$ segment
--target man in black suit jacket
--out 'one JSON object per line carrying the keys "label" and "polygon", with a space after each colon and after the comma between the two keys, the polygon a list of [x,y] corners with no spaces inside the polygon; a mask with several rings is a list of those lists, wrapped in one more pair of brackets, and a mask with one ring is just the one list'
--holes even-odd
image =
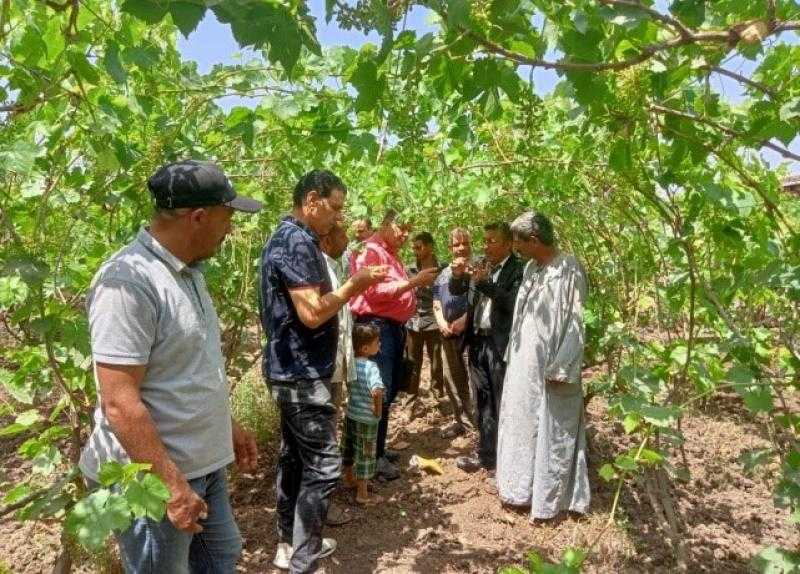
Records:
{"label": "man in black suit jacket", "polygon": [[475,391],[476,417],[479,433],[477,457],[459,457],[456,462],[462,470],[473,472],[482,468],[493,471],[496,463],[498,417],[506,366],[504,357],[512,324],[517,292],[522,281],[523,264],[512,250],[512,233],[507,223],[490,223],[484,227],[485,235],[485,263],[469,269],[466,261],[453,261],[453,276],[450,283],[450,289],[454,294],[468,292],[470,305],[466,330],[466,343],[469,347],[469,374]]}

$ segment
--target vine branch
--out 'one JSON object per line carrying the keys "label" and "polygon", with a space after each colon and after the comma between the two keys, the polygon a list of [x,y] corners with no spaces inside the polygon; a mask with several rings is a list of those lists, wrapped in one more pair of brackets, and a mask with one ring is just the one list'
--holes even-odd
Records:
{"label": "vine branch", "polygon": [[[655,104],[650,104],[650,110],[679,117],[703,124],[716,129],[730,136],[741,139],[747,136],[743,133],[708,119],[701,116]],[[768,140],[762,140],[759,145],[770,149],[789,159],[800,161],[800,155],[793,152]]]}
{"label": "vine branch", "polygon": [[707,69],[711,71],[730,78],[749,86],[757,89],[768,95],[773,100],[778,99],[777,93],[773,90],[764,84],[753,80],[735,72],[716,66],[709,66]]}
{"label": "vine branch", "polygon": [[[666,20],[673,26],[681,25],[682,29],[678,35],[666,41],[654,43],[644,46],[638,54],[627,59],[612,62],[606,61],[600,62],[551,61],[524,55],[506,48],[471,30],[466,30],[467,34],[482,46],[485,50],[521,64],[540,68],[567,71],[591,71],[595,72],[626,69],[646,61],[661,52],[673,50],[683,46],[695,44],[715,44],[734,46],[742,39],[742,33],[752,22],[742,22],[725,29],[695,32],[690,30],[671,17],[658,13],[662,21]],[[769,23],[765,37],[775,35],[785,31],[800,29],[800,20]],[[641,9],[647,8],[632,2],[625,2]],[[624,0],[606,0],[605,4],[611,2],[620,3]]]}

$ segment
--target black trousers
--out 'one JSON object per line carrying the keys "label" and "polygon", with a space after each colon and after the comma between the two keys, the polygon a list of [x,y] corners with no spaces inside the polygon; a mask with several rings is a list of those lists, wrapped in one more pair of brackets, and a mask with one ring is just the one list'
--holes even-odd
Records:
{"label": "black trousers", "polygon": [[409,357],[414,363],[414,370],[410,384],[406,392],[410,395],[417,395],[419,390],[422,371],[423,353],[426,349],[430,362],[430,369],[431,375],[430,388],[433,393],[440,397],[445,396],[441,348],[441,335],[438,329],[419,331],[407,330],[407,349]]}
{"label": "black trousers", "polygon": [[290,565],[291,574],[297,574],[315,571],[322,548],[322,532],[329,506],[329,498],[336,487],[341,471],[341,459],[336,437],[335,419],[336,411],[332,404],[313,404],[278,401],[281,423],[281,444],[277,467],[276,486],[279,541],[291,544],[295,550]]}
{"label": "black trousers", "polygon": [[470,343],[468,355],[470,377],[475,393],[476,409],[476,421],[479,433],[478,452],[478,457],[482,466],[487,469],[494,469],[496,465],[497,435],[500,404],[506,367],[502,356],[497,350],[491,336],[475,335]]}

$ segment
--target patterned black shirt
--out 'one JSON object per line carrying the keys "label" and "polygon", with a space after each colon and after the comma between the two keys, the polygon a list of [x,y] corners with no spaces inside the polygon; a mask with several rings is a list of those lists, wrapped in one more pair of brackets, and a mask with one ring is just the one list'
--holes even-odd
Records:
{"label": "patterned black shirt", "polygon": [[319,246],[319,239],[313,230],[291,216],[285,216],[266,244],[261,256],[261,322],[267,337],[262,360],[262,372],[267,381],[283,383],[294,383],[304,381],[329,381],[334,371],[338,337],[338,319],[336,315],[316,329],[310,329],[302,323],[292,302],[289,290],[300,287],[319,286],[321,295],[331,292],[332,288],[325,261]]}

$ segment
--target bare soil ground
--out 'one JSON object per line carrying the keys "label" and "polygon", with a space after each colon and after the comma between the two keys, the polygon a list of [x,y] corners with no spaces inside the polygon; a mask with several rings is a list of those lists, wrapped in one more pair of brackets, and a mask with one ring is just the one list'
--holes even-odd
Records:
{"label": "bare soil ground", "polygon": [[[613,497],[613,485],[603,482],[596,473],[600,465],[631,445],[623,430],[606,416],[606,403],[597,396],[587,406],[593,503],[591,512],[585,517],[566,516],[552,523],[530,524],[526,515],[503,510],[482,473],[468,474],[455,467],[455,457],[472,452],[474,435],[444,441],[439,432],[449,421],[432,398],[423,398],[422,416],[409,420],[409,410],[399,408],[393,413],[391,443],[410,443],[401,453],[401,465],[405,471],[400,480],[376,485],[377,492],[388,500],[383,506],[355,509],[351,494],[340,490],[334,497],[340,505],[352,508],[353,521],[345,526],[326,529],[326,535],[336,537],[340,548],[327,562],[328,572],[354,574],[377,572],[406,573],[495,573],[502,565],[521,564],[526,553],[533,549],[549,559],[557,559],[566,546],[587,546],[604,530]],[[686,482],[673,481],[671,491],[680,511],[679,526],[689,554],[689,572],[750,572],[749,559],[760,549],[771,544],[797,548],[800,538],[786,521],[787,513],[772,506],[770,471],[744,478],[738,458],[744,450],[765,446],[764,430],[741,406],[736,396],[716,397],[707,412],[695,412],[684,419],[685,451],[690,477]],[[666,534],[639,484],[625,486],[616,523],[605,531],[585,567],[586,572],[673,572],[677,564]],[[270,565],[275,549],[274,463],[277,444],[274,438],[263,448],[261,471],[257,476],[232,476],[232,501],[246,545],[238,571],[248,573],[279,572]],[[58,536],[56,525],[48,523],[21,524],[8,517],[0,520],[0,570],[26,574],[49,572],[57,554]],[[21,439],[0,442],[0,467],[6,480],[25,471],[14,452]],[[439,459],[444,468],[444,475],[415,474],[406,469],[412,454]],[[84,572],[99,571],[87,563],[78,569]],[[677,464],[681,459],[675,451],[671,460]]]}

